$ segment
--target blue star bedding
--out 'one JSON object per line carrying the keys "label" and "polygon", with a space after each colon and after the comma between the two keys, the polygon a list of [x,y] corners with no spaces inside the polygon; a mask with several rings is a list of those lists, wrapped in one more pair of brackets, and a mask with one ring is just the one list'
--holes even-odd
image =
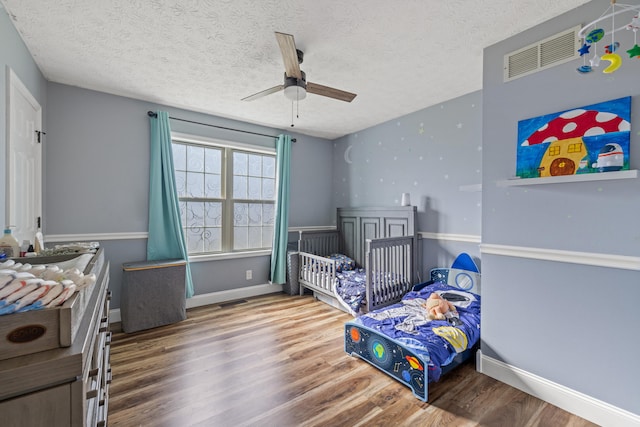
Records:
{"label": "blue star bedding", "polygon": [[334,288],[334,292],[340,303],[347,308],[350,313],[355,316],[359,313],[366,295],[366,273],[364,269],[360,268],[349,270],[345,270],[336,273],[336,281]]}
{"label": "blue star bedding", "polygon": [[353,315],[359,312],[362,303],[366,295],[366,274],[364,269],[360,268],[356,268],[356,264],[354,260],[343,254],[331,254],[328,258],[335,261],[336,269],[336,282],[334,285],[334,293],[340,303]]}
{"label": "blue star bedding", "polygon": [[[438,282],[422,287],[419,291],[409,291],[399,303],[363,315],[345,324],[345,352],[363,359],[410,387],[418,398],[427,401],[427,383],[439,380],[444,368],[457,362],[463,354],[467,357],[471,348],[480,340],[480,295]],[[437,292],[442,297],[455,305],[458,315],[448,320],[429,320],[427,311],[422,305],[432,292]]]}
{"label": "blue star bedding", "polygon": [[[361,268],[356,268],[352,270],[344,270],[336,274],[336,282],[334,288],[334,293],[340,303],[355,317],[359,316],[362,312],[366,296],[366,271]],[[383,282],[400,284],[404,279],[398,275],[390,273],[372,273],[371,281],[373,282],[372,286]]]}

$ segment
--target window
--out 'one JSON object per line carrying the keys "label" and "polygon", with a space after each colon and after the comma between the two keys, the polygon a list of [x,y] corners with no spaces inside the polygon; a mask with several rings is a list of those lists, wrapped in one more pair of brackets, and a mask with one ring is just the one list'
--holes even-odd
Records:
{"label": "window", "polygon": [[580,153],[582,150],[582,143],[571,143],[573,144],[569,144],[567,152],[570,153]]}
{"label": "window", "polygon": [[560,147],[558,146],[550,146],[548,149],[548,155],[551,156],[556,156],[560,154]]}
{"label": "window", "polygon": [[235,146],[230,143],[187,140],[174,137],[172,142],[175,174],[183,228],[189,254],[220,253],[268,249],[272,247],[275,203],[275,154],[268,151]]}

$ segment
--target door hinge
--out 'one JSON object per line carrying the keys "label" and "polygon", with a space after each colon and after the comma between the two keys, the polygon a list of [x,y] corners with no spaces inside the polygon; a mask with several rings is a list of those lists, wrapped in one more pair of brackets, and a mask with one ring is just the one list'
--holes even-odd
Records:
{"label": "door hinge", "polygon": [[36,129],[37,138],[37,142],[39,143],[43,142],[41,141],[41,137],[42,135],[46,135],[46,132],[41,131],[37,130]]}
{"label": "door hinge", "polygon": [[41,218],[39,215],[37,218],[37,228],[40,229],[41,227]]}

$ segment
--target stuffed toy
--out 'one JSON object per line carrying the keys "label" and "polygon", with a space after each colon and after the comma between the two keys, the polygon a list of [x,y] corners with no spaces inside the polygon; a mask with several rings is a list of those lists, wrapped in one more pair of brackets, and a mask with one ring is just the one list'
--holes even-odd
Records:
{"label": "stuffed toy", "polygon": [[441,297],[438,293],[434,292],[428,298],[423,305],[427,310],[429,319],[445,320],[446,316],[444,315],[450,311],[451,311],[453,315],[457,316],[457,311],[455,305],[446,300]]}

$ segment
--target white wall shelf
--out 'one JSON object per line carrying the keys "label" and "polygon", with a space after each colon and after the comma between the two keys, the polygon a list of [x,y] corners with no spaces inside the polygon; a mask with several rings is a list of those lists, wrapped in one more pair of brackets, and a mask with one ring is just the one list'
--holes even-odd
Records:
{"label": "white wall shelf", "polygon": [[608,172],[558,176],[538,178],[529,178],[521,179],[517,178],[505,180],[497,181],[496,185],[500,187],[519,186],[561,183],[609,180],[629,179],[638,178],[638,170],[624,170],[622,171]]}

